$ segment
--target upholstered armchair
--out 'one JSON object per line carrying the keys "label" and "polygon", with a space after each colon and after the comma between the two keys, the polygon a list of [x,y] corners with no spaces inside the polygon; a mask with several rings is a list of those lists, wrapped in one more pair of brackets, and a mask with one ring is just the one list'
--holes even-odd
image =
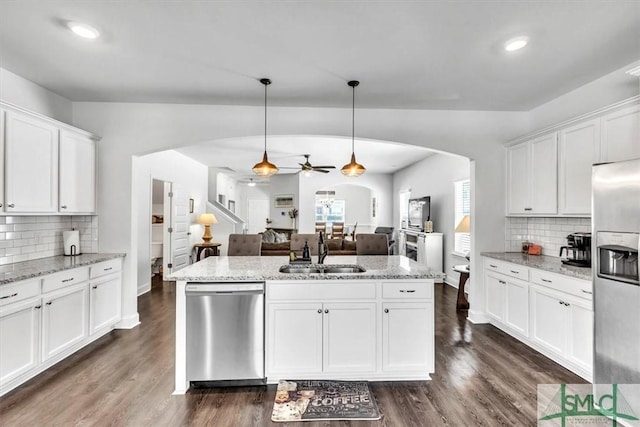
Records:
{"label": "upholstered armchair", "polygon": [[389,255],[389,244],[387,234],[363,233],[359,233],[357,236],[357,240],[356,251],[357,255]]}
{"label": "upholstered armchair", "polygon": [[261,247],[262,239],[260,234],[230,234],[229,237],[228,256],[260,256],[261,252]]}

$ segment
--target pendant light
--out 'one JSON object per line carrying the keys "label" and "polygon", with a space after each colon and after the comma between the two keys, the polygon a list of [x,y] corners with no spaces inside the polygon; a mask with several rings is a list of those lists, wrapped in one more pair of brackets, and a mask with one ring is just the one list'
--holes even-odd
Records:
{"label": "pendant light", "polygon": [[367,170],[364,166],[360,164],[356,161],[354,149],[355,131],[355,88],[359,85],[359,81],[349,81],[348,84],[353,90],[352,113],[352,151],[350,163],[347,164],[342,167],[341,172],[345,175],[351,177],[357,177],[363,174]]}
{"label": "pendant light", "polygon": [[257,175],[265,177],[269,177],[277,173],[279,169],[272,163],[268,162],[267,149],[267,86],[271,84],[271,80],[264,78],[259,80],[265,86],[265,117],[264,148],[264,152],[262,161],[253,166],[252,170]]}

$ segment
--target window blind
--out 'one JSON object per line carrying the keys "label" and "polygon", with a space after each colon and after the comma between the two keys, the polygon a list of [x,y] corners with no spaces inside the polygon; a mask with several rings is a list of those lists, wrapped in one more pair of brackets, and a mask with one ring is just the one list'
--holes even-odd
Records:
{"label": "window blind", "polygon": [[[454,182],[455,201],[454,218],[454,231],[465,215],[470,215],[470,181],[469,179]],[[471,238],[470,233],[454,233],[455,237],[454,247],[454,251],[461,254],[467,253],[470,249]]]}

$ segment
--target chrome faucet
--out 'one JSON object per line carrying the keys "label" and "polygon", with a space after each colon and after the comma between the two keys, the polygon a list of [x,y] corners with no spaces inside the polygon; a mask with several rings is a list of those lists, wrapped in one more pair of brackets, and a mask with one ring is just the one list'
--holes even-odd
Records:
{"label": "chrome faucet", "polygon": [[322,231],[319,232],[318,247],[318,264],[323,264],[324,261],[328,254],[328,245],[324,242],[324,238],[323,233]]}

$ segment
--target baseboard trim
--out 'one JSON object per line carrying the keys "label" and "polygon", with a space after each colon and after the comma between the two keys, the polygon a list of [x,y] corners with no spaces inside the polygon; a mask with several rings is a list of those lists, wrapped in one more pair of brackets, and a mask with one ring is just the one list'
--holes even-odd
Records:
{"label": "baseboard trim", "polygon": [[483,324],[490,323],[489,321],[489,317],[483,312],[473,311],[475,310],[469,310],[467,319],[472,323],[475,324]]}
{"label": "baseboard trim", "polygon": [[138,297],[150,291],[151,289],[151,282],[148,282],[138,287],[137,291],[137,295]]}
{"label": "baseboard trim", "polygon": [[458,283],[449,281],[448,278],[443,282],[450,286],[456,289],[458,288]]}
{"label": "baseboard trim", "polygon": [[139,315],[137,311],[135,314],[125,317],[123,317],[121,321],[116,325],[116,329],[132,329],[139,325],[140,324]]}

